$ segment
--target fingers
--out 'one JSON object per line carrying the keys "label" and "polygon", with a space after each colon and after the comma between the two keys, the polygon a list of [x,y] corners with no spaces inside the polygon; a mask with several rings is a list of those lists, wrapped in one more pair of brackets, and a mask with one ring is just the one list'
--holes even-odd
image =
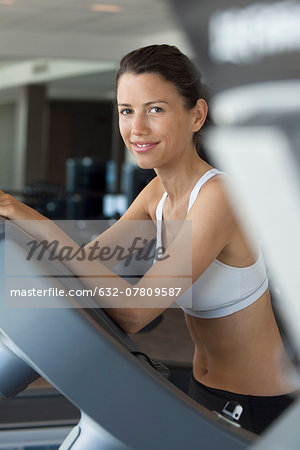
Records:
{"label": "fingers", "polygon": [[13,210],[14,211],[10,204],[1,204],[1,201],[0,203],[0,215],[7,218],[12,218],[13,214]]}
{"label": "fingers", "polygon": [[0,191],[0,215],[5,217],[8,218],[12,218],[14,214],[15,209],[15,205],[17,201],[15,198],[8,194],[7,194],[1,190]]}

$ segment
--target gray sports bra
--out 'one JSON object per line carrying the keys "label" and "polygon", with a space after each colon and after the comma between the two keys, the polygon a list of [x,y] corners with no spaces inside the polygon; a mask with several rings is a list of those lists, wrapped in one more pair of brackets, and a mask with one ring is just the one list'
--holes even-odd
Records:
{"label": "gray sports bra", "polygon": [[[259,256],[256,262],[251,266],[240,268],[227,265],[215,259],[190,288],[181,296],[177,300],[178,305],[188,314],[200,318],[216,318],[226,316],[232,314],[245,308],[258,300],[268,287],[268,283],[266,270],[261,252],[259,252]],[[188,210],[189,212],[201,188],[208,180],[214,176],[223,173],[216,169],[210,169],[197,182],[190,195]],[[161,222],[163,218],[163,207],[167,194],[165,191],[156,209],[157,231],[157,247],[161,246]],[[192,295],[192,308],[191,305],[191,293]]]}

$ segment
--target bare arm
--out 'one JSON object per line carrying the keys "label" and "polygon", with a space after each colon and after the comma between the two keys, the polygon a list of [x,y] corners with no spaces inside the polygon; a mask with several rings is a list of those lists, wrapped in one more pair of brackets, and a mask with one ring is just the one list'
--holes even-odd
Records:
{"label": "bare arm", "polygon": [[[150,224],[151,217],[149,215],[147,209],[147,199],[151,190],[151,184],[150,182],[137,197],[122,217],[93,240],[82,247],[82,254],[90,255],[94,258],[102,248],[103,257],[101,261],[109,268],[119,262],[118,258],[120,251],[114,253],[113,249],[120,247],[127,248],[132,246],[133,236],[133,228],[138,226],[131,221],[149,221],[149,227],[143,227],[143,239],[149,239],[153,238],[155,223]],[[45,240],[49,243],[58,240],[61,248],[68,246],[74,248],[74,253],[77,246],[63,230],[47,218],[10,195],[0,190],[0,215],[15,221],[17,225],[38,241]],[[108,225],[108,221],[102,221],[99,227]],[[107,253],[109,257],[104,257]]]}
{"label": "bare arm", "polygon": [[[99,248],[107,247],[111,249],[116,249],[117,246],[122,247],[127,249],[132,246],[134,238],[140,234],[142,238],[149,241],[155,236],[155,224],[153,223],[148,211],[148,206],[149,200],[153,194],[153,185],[157,184],[157,180],[153,180],[145,187],[129,207],[122,217],[109,228],[98,236],[84,247],[88,252],[91,247],[96,246]],[[111,267],[118,263],[118,252],[113,255],[104,263],[107,267]],[[145,221],[139,225],[138,221]],[[143,243],[139,240],[139,245]],[[137,233],[139,229],[141,233]]]}
{"label": "bare arm", "polygon": [[[102,264],[97,261],[81,261],[73,260],[67,263],[68,268],[77,276],[82,277],[82,282],[89,288],[94,288],[100,285],[104,288],[116,288],[119,293],[118,298],[110,297],[103,298],[99,296],[99,303],[109,310],[110,314],[126,332],[136,332],[152,320],[174,302],[174,295],[170,295],[170,290],[175,286],[181,289],[181,293],[185,292],[191,285],[191,279],[187,274],[187,268],[190,264],[191,258],[190,251],[186,251],[192,243],[192,282],[197,279],[230,241],[232,233],[232,227],[233,219],[231,209],[228,203],[220,180],[212,179],[205,185],[197,199],[187,218],[192,222],[192,235],[187,234],[185,230],[180,231],[167,250],[167,259],[156,262],[136,286],[137,292],[134,297],[125,296],[126,288],[133,288],[128,282],[117,276]],[[124,216],[123,220],[128,220],[132,217],[147,217],[148,213],[139,203],[144,198],[140,197]],[[162,293],[164,288],[168,295],[148,296],[141,294],[149,288],[158,289]],[[58,231],[53,228],[52,222],[48,221],[47,226],[48,240],[53,232],[55,237]],[[62,241],[64,245],[76,245],[68,236],[62,235]],[[0,214],[4,215],[4,208],[0,198]],[[17,206],[10,211],[12,216],[16,215]]]}

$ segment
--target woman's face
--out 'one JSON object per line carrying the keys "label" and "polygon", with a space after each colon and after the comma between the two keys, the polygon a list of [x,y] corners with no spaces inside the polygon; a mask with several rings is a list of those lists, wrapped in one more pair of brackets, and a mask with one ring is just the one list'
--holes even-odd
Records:
{"label": "woman's face", "polygon": [[129,72],[122,75],[119,80],[117,95],[120,131],[125,144],[135,158],[139,166],[143,168],[158,168],[178,159],[187,152],[193,150],[193,134],[200,128],[199,121],[199,112],[196,107],[190,111],[185,108],[183,99],[172,83],[165,80],[158,74],[147,73],[138,75]]}

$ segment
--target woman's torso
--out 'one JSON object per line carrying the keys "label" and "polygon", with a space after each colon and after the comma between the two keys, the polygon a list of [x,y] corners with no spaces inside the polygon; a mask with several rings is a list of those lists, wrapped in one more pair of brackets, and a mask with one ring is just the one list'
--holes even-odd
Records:
{"label": "woman's torso", "polygon": [[[185,313],[186,322],[195,346],[193,365],[194,375],[197,380],[210,387],[250,395],[278,395],[290,392],[295,389],[294,383],[287,381],[287,372],[293,373],[292,366],[284,350],[281,339],[274,317],[270,300],[269,290],[265,290],[258,300],[247,307],[235,313],[222,317],[207,319],[199,318]],[[236,221],[230,246],[223,249],[217,257],[217,261],[233,267],[248,267],[256,262],[258,256],[253,254],[239,225]],[[166,197],[163,207],[163,220],[185,220],[190,198],[190,191],[175,205],[171,205]],[[148,209],[151,219],[156,220],[156,208],[164,192],[163,188],[158,179],[153,184],[153,193]],[[165,247],[172,239],[165,229],[164,240]]]}

